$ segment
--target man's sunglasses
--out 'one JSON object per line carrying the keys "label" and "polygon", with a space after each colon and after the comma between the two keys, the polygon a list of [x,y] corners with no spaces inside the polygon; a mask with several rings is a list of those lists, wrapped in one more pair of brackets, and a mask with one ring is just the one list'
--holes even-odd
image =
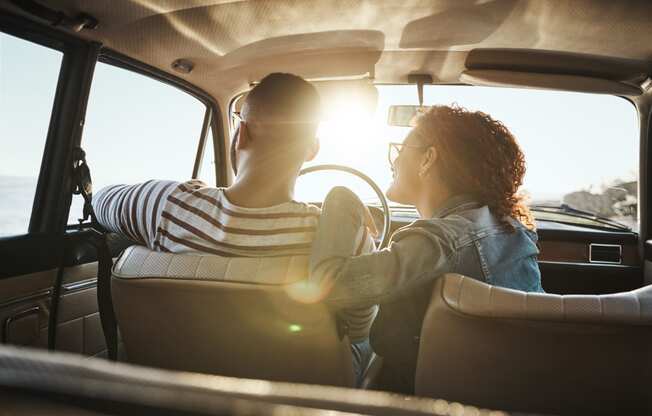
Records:
{"label": "man's sunglasses", "polygon": [[401,143],[389,143],[388,155],[388,159],[391,167],[394,167],[396,160],[400,155],[403,149],[404,148],[425,149],[430,147],[433,145],[413,145]]}

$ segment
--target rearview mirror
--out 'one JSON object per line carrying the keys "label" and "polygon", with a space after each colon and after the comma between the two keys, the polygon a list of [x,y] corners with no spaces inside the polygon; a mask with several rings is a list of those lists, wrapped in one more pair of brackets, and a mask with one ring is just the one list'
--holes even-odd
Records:
{"label": "rearview mirror", "polygon": [[387,124],[391,126],[408,127],[415,127],[416,117],[424,111],[426,107],[419,106],[415,105],[394,105],[389,108]]}

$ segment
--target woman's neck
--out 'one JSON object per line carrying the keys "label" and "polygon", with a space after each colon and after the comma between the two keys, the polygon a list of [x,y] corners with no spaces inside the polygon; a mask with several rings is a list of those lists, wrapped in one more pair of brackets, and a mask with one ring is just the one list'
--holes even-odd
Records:
{"label": "woman's neck", "polygon": [[419,214],[422,219],[432,218],[440,207],[453,195],[446,188],[434,188],[434,186],[430,192],[426,191],[421,193],[421,197],[415,205]]}

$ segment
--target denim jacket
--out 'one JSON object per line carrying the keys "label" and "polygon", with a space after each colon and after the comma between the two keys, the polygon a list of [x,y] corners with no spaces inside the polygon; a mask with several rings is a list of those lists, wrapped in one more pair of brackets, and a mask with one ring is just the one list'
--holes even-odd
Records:
{"label": "denim jacket", "polygon": [[[448,266],[450,272],[457,273],[480,280],[492,285],[530,292],[543,292],[539,268],[536,259],[538,253],[536,232],[527,229],[517,220],[510,218],[506,219],[513,229],[503,223],[502,224],[492,215],[487,206],[482,206],[466,196],[459,196],[450,199],[435,215],[433,219],[426,221],[444,224],[455,229],[456,236],[452,243],[454,251]],[[411,225],[416,226],[419,220]]]}
{"label": "denim jacket", "polygon": [[449,199],[436,213],[433,218],[418,220],[394,232],[388,247],[379,251],[359,256],[350,256],[350,245],[359,229],[362,219],[362,205],[355,195],[345,188],[335,188],[325,200],[310,262],[310,281],[322,284],[327,281],[330,289],[326,300],[339,307],[358,307],[382,303],[432,281],[445,273],[459,273],[498,286],[533,292],[542,292],[540,273],[536,259],[538,254],[536,233],[529,230],[516,220],[507,219],[513,228],[509,227],[494,217],[487,206],[482,206],[469,197],[461,195]]}

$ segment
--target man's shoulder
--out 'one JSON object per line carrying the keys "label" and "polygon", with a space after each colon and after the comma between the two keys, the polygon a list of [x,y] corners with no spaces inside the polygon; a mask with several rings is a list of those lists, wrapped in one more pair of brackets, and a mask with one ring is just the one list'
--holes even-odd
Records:
{"label": "man's shoulder", "polygon": [[313,204],[305,202],[295,201],[293,200],[291,203],[294,208],[298,211],[302,211],[309,214],[313,214],[317,216],[321,215],[321,208]]}
{"label": "man's shoulder", "polygon": [[178,182],[178,186],[181,187],[190,189],[195,190],[200,189],[204,191],[222,192],[226,188],[212,186],[199,179],[190,179],[190,180]]}

